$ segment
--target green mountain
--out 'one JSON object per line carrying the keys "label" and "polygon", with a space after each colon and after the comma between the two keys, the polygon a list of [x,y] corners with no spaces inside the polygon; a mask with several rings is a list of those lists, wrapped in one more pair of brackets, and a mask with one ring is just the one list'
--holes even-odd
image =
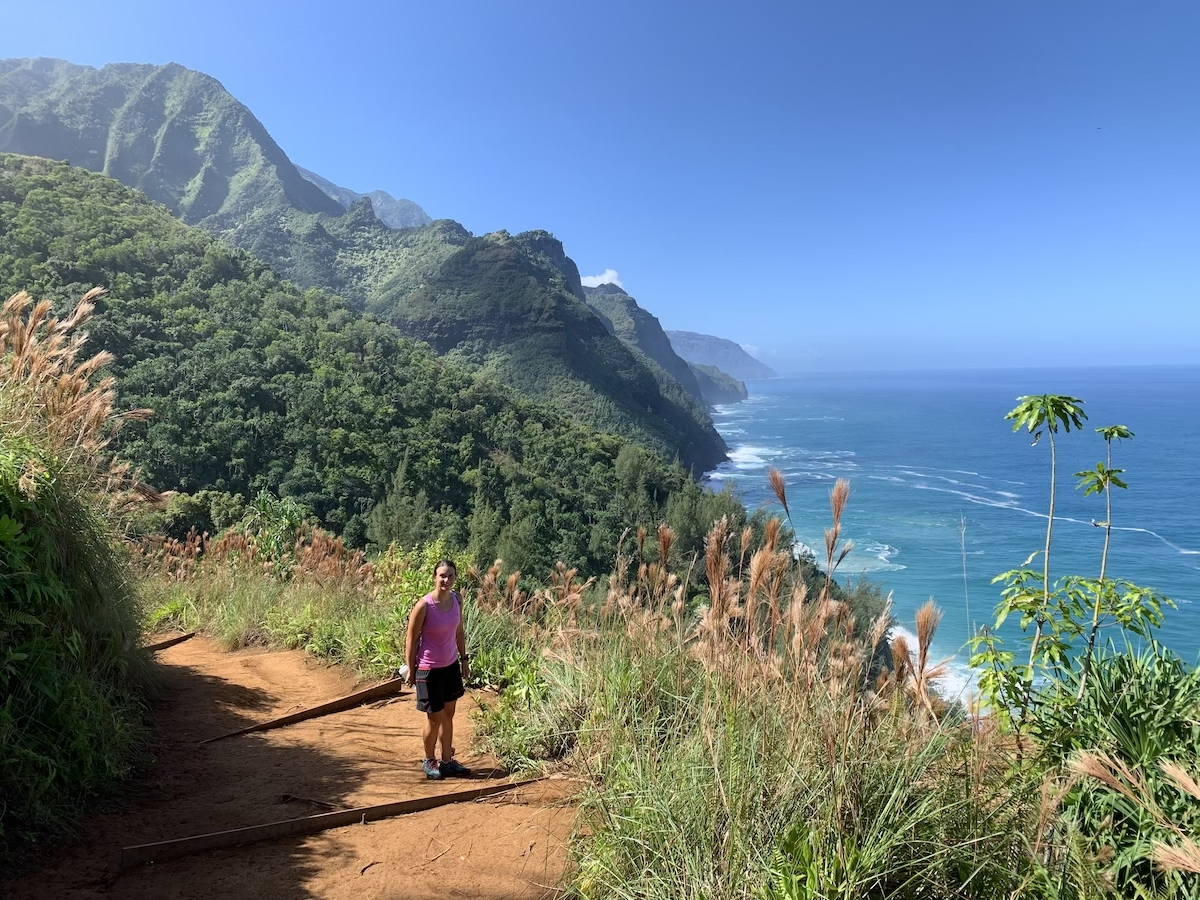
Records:
{"label": "green mountain", "polygon": [[363,197],[368,199],[376,216],[387,226],[394,229],[419,227],[430,224],[433,220],[420,206],[411,200],[394,198],[387,191],[377,190],[364,194],[339,186],[315,173],[298,166],[297,171],[305,178],[341,204],[343,208],[348,208]]}
{"label": "green mountain", "polygon": [[667,520],[699,550],[710,516],[739,512],[737,502],[702,490],[682,470],[628,441],[597,431],[452,364],[390,326],[319,290],[300,291],[258,260],[176,220],[160,205],[108,178],[49,160],[0,154],[0,298],[24,289],[67,308],[91,285],[110,287],[89,327],[88,351],[110,350],[122,407],[154,409],[151,422],[124,429],[117,450],[160,489],[228,491],[251,497],[261,489],[296,498],[354,543],[399,537],[412,542],[442,535],[487,561],[500,554],[510,566],[540,573],[560,558],[589,572],[607,570],[617,540],[625,527]]}
{"label": "green mountain", "polygon": [[732,341],[714,336],[685,331],[666,331],[672,345],[678,355],[690,363],[715,367],[737,379],[777,377],[777,373],[772,369],[746,352],[741,346]]}
{"label": "green mountain", "polygon": [[706,404],[710,406],[740,402],[748,398],[748,392],[744,383],[715,367],[688,363],[696,378]]}
{"label": "green mountain", "polygon": [[378,218],[368,196],[346,207],[302,176],[253,116],[212,78],[177,66],[108,65],[98,70],[54,60],[0,61],[0,149],[69,160],[138,188],[182,218],[251,253],[297,285],[331,290],[467,365],[601,429],[628,436],[698,472],[723,460],[726,448],[703,408],[682,388],[612,336],[584,302],[577,285],[568,284],[557,257],[566,260],[560,244],[541,231],[536,238],[516,239],[502,232],[477,239],[456,223],[442,220],[418,229],[392,230]]}
{"label": "green mountain", "polygon": [[177,65],[110,64],[98,69],[50,59],[0,60],[0,151],[55,158],[113,177],[167,206],[183,220],[217,233],[235,232],[249,215],[283,209],[338,214],[340,205],[302,177],[252,113],[230,95],[215,78]]}
{"label": "green mountain", "polygon": [[659,365],[677,381],[698,401],[705,402],[696,377],[686,362],[677,355],[657,318],[639,306],[635,299],[614,283],[583,288],[587,303],[602,319],[610,331],[628,345],[635,347]]}
{"label": "green mountain", "polygon": [[440,353],[603,429],[629,436],[699,472],[711,468],[725,456],[725,446],[702,406],[670,376],[655,371],[642,355],[615,338],[572,288],[572,279],[562,271],[568,261],[559,242],[543,231],[513,236],[500,232],[460,243],[418,286],[407,280],[367,306],[408,334],[428,342]]}

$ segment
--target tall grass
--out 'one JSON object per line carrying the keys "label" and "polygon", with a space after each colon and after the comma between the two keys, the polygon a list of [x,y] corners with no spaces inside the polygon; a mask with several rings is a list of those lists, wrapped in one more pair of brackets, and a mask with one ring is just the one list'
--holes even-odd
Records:
{"label": "tall grass", "polygon": [[96,377],[108,358],[102,354],[79,360],[85,338],[78,330],[87,322],[97,291],[85,296],[66,320],[51,316],[49,303],[34,303],[25,293],[9,298],[0,313],[0,840],[2,847],[68,820],[87,800],[127,773],[136,759],[143,738],[141,693],[149,667],[136,646],[139,624],[129,561],[112,527],[113,509],[153,494],[105,457],[105,447],[122,422],[145,414],[117,414],[110,380]]}
{"label": "tall grass", "polygon": [[[185,540],[143,544],[141,556],[146,578],[142,586],[148,626],[204,630],[228,650],[254,645],[302,650],[346,666],[369,678],[394,674],[404,661],[404,640],[411,606],[431,589],[433,565],[449,553],[440,541],[410,550],[394,546],[370,563],[324,531],[298,521],[285,541],[275,516],[262,510],[271,505],[260,498],[258,514],[213,540],[193,532]],[[500,561],[485,576],[464,567],[464,623],[472,653],[473,683],[503,686],[523,668],[528,640],[522,636],[521,615],[527,596],[516,586],[521,573],[513,573],[505,585],[496,585]]]}
{"label": "tall grass", "polygon": [[988,724],[972,717],[952,716],[931,690],[937,673],[926,652],[938,620],[934,608],[922,611],[915,654],[895,645],[896,666],[880,669],[878,651],[891,620],[886,610],[872,622],[856,623],[847,603],[833,598],[833,574],[846,551],[839,526],[849,487],[840,483],[831,496],[833,519],[826,541],[826,586],[812,595],[794,569],[789,548],[779,547],[780,523],[767,526],[762,546],[753,549],[719,521],[709,534],[703,570],[707,593],[698,607],[690,602],[689,574],[667,571],[669,529],[659,533],[660,560],[637,565],[620,555],[602,602],[591,608],[551,601],[540,636],[536,689],[520,699],[506,697],[483,715],[483,732],[496,752],[514,764],[567,765],[586,778],[573,888],[582,896],[661,898],[818,898],[1019,896],[1042,879],[1031,853],[1043,818],[1037,784],[1013,774],[1004,746]]}

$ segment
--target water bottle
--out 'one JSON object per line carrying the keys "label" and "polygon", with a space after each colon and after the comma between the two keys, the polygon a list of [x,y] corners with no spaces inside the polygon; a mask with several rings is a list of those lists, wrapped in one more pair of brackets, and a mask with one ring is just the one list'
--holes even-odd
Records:
{"label": "water bottle", "polygon": [[408,675],[410,670],[408,664],[402,664],[398,671],[398,677],[402,680],[407,680]]}

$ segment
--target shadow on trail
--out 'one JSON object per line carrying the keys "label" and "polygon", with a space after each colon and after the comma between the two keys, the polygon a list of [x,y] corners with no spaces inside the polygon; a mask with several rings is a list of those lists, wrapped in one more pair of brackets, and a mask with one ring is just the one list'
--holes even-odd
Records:
{"label": "shadow on trail", "polygon": [[214,897],[297,898],[315,897],[305,887],[321,861],[299,838],[280,839],[186,857],[118,872],[120,848],[294,818],[351,806],[347,799],[362,786],[366,774],[356,762],[326,752],[319,746],[269,740],[268,733],[253,733],[208,744],[199,741],[251,725],[278,713],[279,699],[268,691],[248,687],[185,665],[160,662],[161,687],[151,704],[154,761],[143,774],[127,786],[115,808],[99,811],[79,824],[82,840],[43,849],[44,864],[0,885],[0,896],[19,898],[127,897],[131,898]]}

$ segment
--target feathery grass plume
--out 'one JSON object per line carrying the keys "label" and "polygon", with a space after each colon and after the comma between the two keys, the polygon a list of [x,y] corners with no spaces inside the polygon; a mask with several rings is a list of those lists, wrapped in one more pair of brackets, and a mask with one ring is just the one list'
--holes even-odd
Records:
{"label": "feathery grass plume", "polygon": [[51,302],[44,300],[35,303],[26,291],[11,295],[0,310],[0,356],[6,369],[5,380],[21,389],[5,401],[15,406],[5,420],[10,429],[36,422],[44,440],[48,440],[55,451],[72,458],[79,457],[97,472],[105,463],[99,455],[126,422],[148,418],[152,411],[144,409],[115,413],[114,378],[93,378],[114,357],[103,351],[83,361],[77,361],[88,337],[78,330],[89,320],[97,299],[106,292],[98,287],[85,293],[69,317],[63,320],[51,315]]}
{"label": "feathery grass plume", "polygon": [[872,653],[884,639],[891,622],[891,612],[893,604],[893,594],[889,591],[884,603],[884,607],[872,624],[869,634],[869,646]]}
{"label": "feathery grass plume", "polygon": [[[1150,857],[1161,871],[1200,874],[1200,848],[1193,836],[1186,833],[1174,822],[1169,819],[1155,801],[1153,791],[1143,776],[1120,758],[1100,750],[1094,750],[1075,754],[1068,762],[1068,768],[1074,775],[1092,778],[1124,797],[1149,815],[1159,827],[1174,834],[1177,844],[1155,839],[1152,844]],[[1159,764],[1167,778],[1181,791],[1200,801],[1200,783],[1189,773],[1172,760],[1161,760]]]}
{"label": "feathery grass plume", "polygon": [[830,491],[831,510],[833,519],[835,523],[839,523],[842,517],[850,495],[850,483],[847,479],[841,478],[837,478],[834,488]]}
{"label": "feathery grass plume", "polygon": [[624,543],[628,533],[628,529],[618,538],[613,570],[609,577],[609,582],[604,603],[600,612],[601,621],[609,621],[619,608],[620,600],[626,590],[628,571],[630,560],[623,552]]}
{"label": "feathery grass plume", "polygon": [[728,565],[726,550],[729,522],[727,516],[723,516],[713,524],[705,539],[705,552],[706,572],[710,596],[710,610],[715,622],[722,622],[728,613],[726,603],[726,585]]}
{"label": "feathery grass plume", "polygon": [[1163,842],[1155,842],[1152,852],[1152,858],[1160,870],[1193,873],[1200,873],[1200,847],[1195,840],[1185,836],[1174,845]]}
{"label": "feathery grass plume", "polygon": [[1165,823],[1165,819],[1152,798],[1152,794],[1141,776],[1130,768],[1123,760],[1102,750],[1093,750],[1075,754],[1068,762],[1068,769],[1075,775],[1093,778],[1144,809],[1160,823]]}
{"label": "feathery grass plume", "polygon": [[740,548],[737,571],[739,580],[743,577],[746,557],[751,545],[753,537],[753,530],[751,526],[747,525],[743,529],[741,536]]}
{"label": "feathery grass plume", "polygon": [[893,676],[897,686],[903,688],[908,682],[913,673],[912,654],[907,637],[903,634],[896,634],[891,641],[891,649],[893,661]]}
{"label": "feathery grass plume", "polygon": [[503,606],[512,613],[524,613],[528,598],[526,593],[520,589],[519,585],[521,574],[520,570],[514,570],[506,580],[503,598]]}
{"label": "feathery grass plume", "polygon": [[667,566],[669,562],[670,551],[675,538],[675,533],[671,527],[665,522],[661,522],[658,527],[659,559],[661,566]]}
{"label": "feathery grass plume", "polygon": [[778,517],[771,517],[766,523],[764,527],[763,548],[772,554],[777,548],[780,531],[782,523]]}
{"label": "feathery grass plume", "polygon": [[1200,782],[1173,760],[1163,759],[1159,764],[1165,775],[1180,791],[1189,795],[1195,799],[1200,800]]}
{"label": "feathery grass plume", "polygon": [[[502,601],[502,595],[499,587],[500,577],[503,566],[503,559],[496,558],[481,579],[477,574],[470,580],[478,584],[476,595],[476,602],[484,609],[490,611],[496,609]],[[473,565],[471,570],[478,572]]]}
{"label": "feathery grass plume", "polygon": [[943,614],[936,606],[931,598],[916,613],[916,624],[918,643],[918,657],[917,664],[913,672],[914,691],[916,700],[928,713],[931,717],[936,717],[931,695],[931,684],[945,674],[946,666],[944,662],[931,667],[929,663],[929,654],[933,639]]}
{"label": "feathery grass plume", "polygon": [[841,521],[850,493],[850,482],[843,478],[838,478],[830,492],[830,501],[832,517],[832,525],[824,531],[827,561],[826,568],[826,591],[830,589],[834,572],[853,548],[853,541],[847,541],[838,546],[841,530]]}
{"label": "feathery grass plume", "polygon": [[577,626],[584,593],[596,584],[596,579],[593,575],[581,584],[575,581],[578,570],[574,568],[569,568],[562,561],[558,561],[549,576],[550,586],[548,593],[552,606],[567,610],[568,622],[571,627]]}
{"label": "feathery grass plume", "polygon": [[782,612],[781,597],[785,582],[787,572],[792,562],[792,554],[786,550],[772,554],[767,594],[769,621],[768,647],[773,653],[776,648],[776,641],[782,622]]}
{"label": "feathery grass plume", "polygon": [[774,554],[764,545],[752,555],[750,563],[749,579],[746,591],[746,636],[748,645],[758,648],[758,615],[759,599],[769,581]]}
{"label": "feathery grass plume", "polygon": [[636,541],[639,561],[644,555],[644,547],[647,535],[645,527],[641,525],[639,525],[636,532]]}
{"label": "feathery grass plume", "polygon": [[790,512],[786,496],[786,485],[784,477],[781,471],[774,467],[770,467],[767,474],[770,487],[783,508],[790,521]]}

